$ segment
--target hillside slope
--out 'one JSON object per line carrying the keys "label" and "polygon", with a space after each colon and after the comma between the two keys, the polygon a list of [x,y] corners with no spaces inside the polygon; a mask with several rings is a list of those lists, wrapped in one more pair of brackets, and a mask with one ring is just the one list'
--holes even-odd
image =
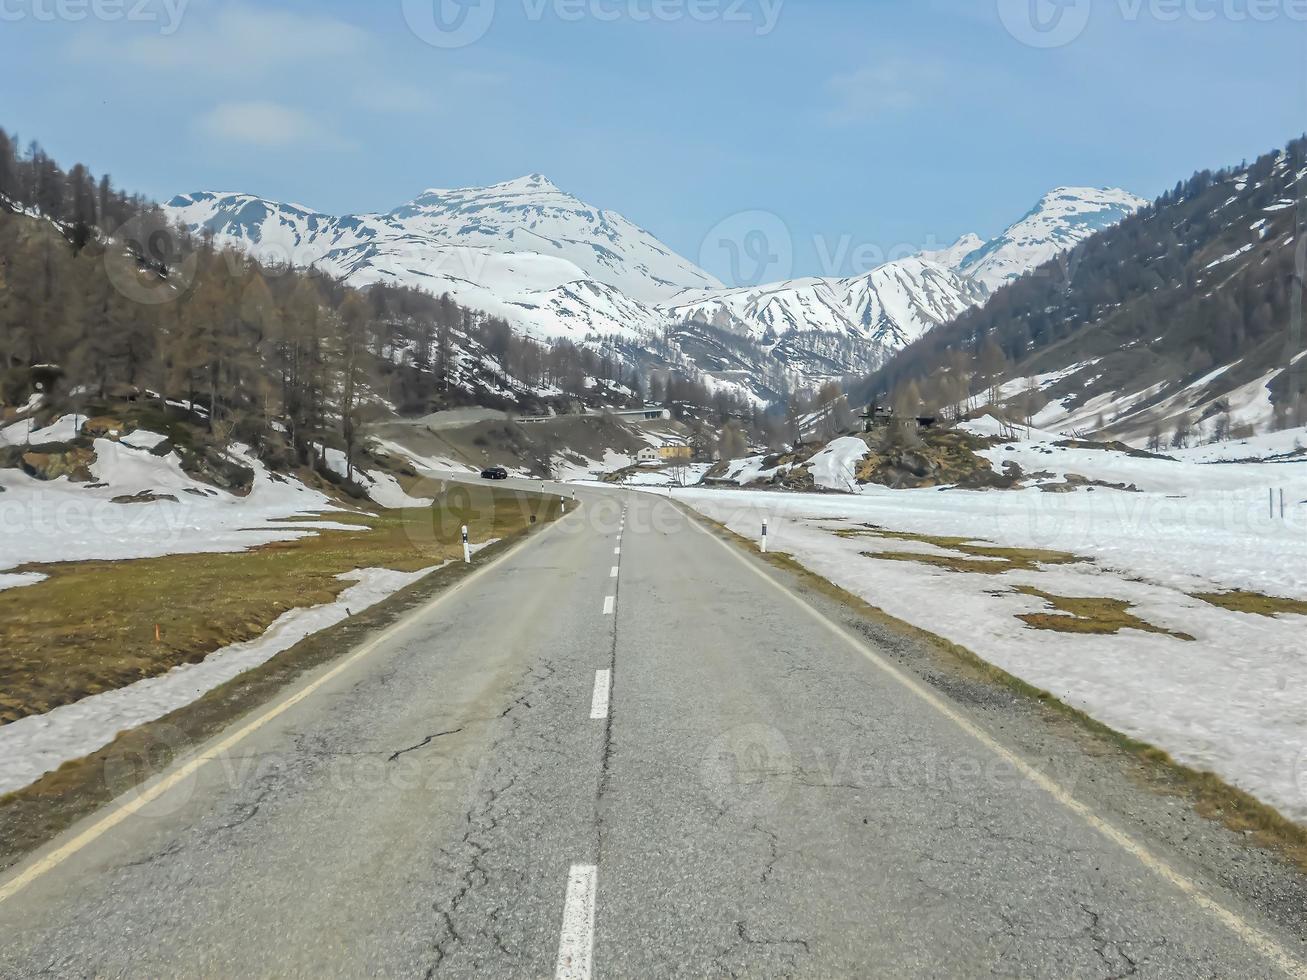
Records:
{"label": "hillside slope", "polygon": [[868,381],[866,393],[902,399],[915,390],[932,406],[995,401],[1046,430],[1101,432],[1128,440],[1184,443],[1307,423],[1303,373],[1302,286],[1294,258],[1307,165],[1307,141],[1298,139],[1246,166],[1196,174],[1132,217],[1086,240],[1067,260],[1050,262],[996,293],[987,304],[910,346]]}

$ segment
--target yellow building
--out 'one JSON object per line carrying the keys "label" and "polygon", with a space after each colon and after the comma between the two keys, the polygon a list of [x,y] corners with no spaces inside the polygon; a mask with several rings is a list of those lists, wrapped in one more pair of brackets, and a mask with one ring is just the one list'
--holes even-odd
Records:
{"label": "yellow building", "polygon": [[659,448],[660,457],[665,460],[688,459],[692,458],[692,450],[690,446],[686,445],[664,445]]}

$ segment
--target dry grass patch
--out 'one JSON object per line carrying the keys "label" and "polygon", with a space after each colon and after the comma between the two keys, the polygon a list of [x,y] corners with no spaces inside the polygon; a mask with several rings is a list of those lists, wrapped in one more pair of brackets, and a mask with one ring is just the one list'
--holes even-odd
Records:
{"label": "dry grass patch", "polygon": [[1257,593],[1241,591],[1235,591],[1226,593],[1195,593],[1192,597],[1227,610],[1259,615],[1272,618],[1282,614],[1307,615],[1307,601],[1289,599]]}
{"label": "dry grass patch", "polygon": [[223,646],[256,638],[287,610],[330,602],[353,583],[336,578],[353,569],[375,567],[412,572],[460,557],[459,527],[467,522],[475,541],[506,537],[527,525],[533,513],[541,521],[556,516],[558,504],[507,492],[475,489],[455,505],[422,510],[388,511],[378,515],[328,514],[325,519],[366,529],[317,531],[295,541],[279,542],[232,554],[190,554],[138,560],[28,566],[50,577],[34,586],[0,592],[0,725],[198,661]]}
{"label": "dry grass patch", "polygon": [[831,533],[844,538],[872,537],[921,543],[959,554],[942,555],[913,552],[863,552],[864,557],[894,561],[908,561],[960,572],[996,575],[1015,570],[1037,571],[1041,565],[1061,565],[1090,562],[1086,558],[1063,552],[1041,549],[1002,547],[966,538],[939,536],[887,530],[870,525],[855,528],[833,529]]}
{"label": "dry grass patch", "polygon": [[887,561],[910,562],[945,569],[950,571],[992,575],[1001,574],[1017,566],[993,559],[979,559],[945,555],[936,555],[908,552],[862,552],[864,557]]}
{"label": "dry grass patch", "polygon": [[1029,586],[1023,586],[1016,589],[1018,593],[1039,598],[1061,612],[1024,614],[1017,617],[1033,628],[1065,633],[1097,635],[1116,635],[1123,629],[1133,629],[1150,633],[1166,635],[1188,641],[1194,640],[1192,636],[1155,626],[1130,612],[1131,604],[1125,600],[1102,597],[1067,597],[1054,595]]}

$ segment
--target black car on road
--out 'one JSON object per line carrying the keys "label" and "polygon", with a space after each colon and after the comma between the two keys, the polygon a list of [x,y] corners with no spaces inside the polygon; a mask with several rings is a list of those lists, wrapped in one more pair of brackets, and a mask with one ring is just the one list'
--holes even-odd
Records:
{"label": "black car on road", "polygon": [[492,467],[486,469],[481,472],[481,478],[485,480],[504,480],[508,479],[509,475],[506,469],[502,467]]}

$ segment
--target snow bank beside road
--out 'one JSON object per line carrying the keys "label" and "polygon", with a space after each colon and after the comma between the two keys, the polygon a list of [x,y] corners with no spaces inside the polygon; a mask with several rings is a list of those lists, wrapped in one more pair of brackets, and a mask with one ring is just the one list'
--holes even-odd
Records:
{"label": "snow bank beside road", "polygon": [[622,485],[636,487],[651,487],[692,486],[700,484],[706,475],[712,469],[712,464],[697,463],[661,468],[636,469],[624,478]]}
{"label": "snow bank beside road", "polygon": [[357,583],[344,590],[333,603],[290,610],[277,619],[260,638],[214,651],[199,663],[182,665],[158,677],[147,678],[128,686],[91,696],[41,715],[26,717],[0,727],[0,795],[21,789],[67,762],[87,756],[111,742],[119,733],[155,721],[295,645],[299,641],[363,611],[439,569],[441,565],[410,573],[375,568],[359,569],[337,577]]}
{"label": "snow bank beside road", "polygon": [[755,455],[729,461],[723,480],[733,482],[741,486],[746,486],[756,482],[770,481],[774,476],[788,472],[792,467],[788,464],[770,468],[766,468],[766,462],[770,457],[763,455]]}

